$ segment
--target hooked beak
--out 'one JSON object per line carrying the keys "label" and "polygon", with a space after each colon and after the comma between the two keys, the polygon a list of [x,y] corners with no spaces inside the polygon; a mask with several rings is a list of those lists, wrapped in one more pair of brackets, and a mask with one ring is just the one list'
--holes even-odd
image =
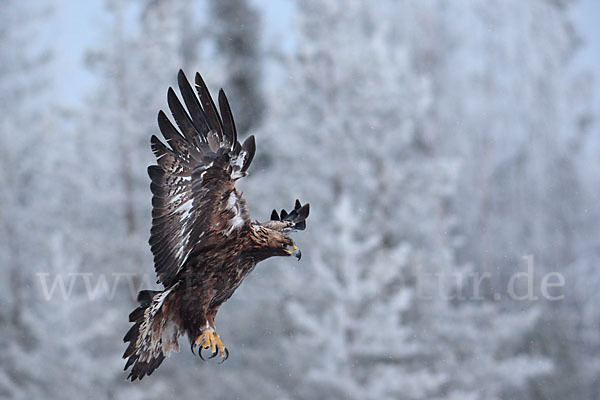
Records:
{"label": "hooked beak", "polygon": [[300,249],[294,244],[292,251],[290,254],[290,255],[294,256],[300,261],[302,255]]}

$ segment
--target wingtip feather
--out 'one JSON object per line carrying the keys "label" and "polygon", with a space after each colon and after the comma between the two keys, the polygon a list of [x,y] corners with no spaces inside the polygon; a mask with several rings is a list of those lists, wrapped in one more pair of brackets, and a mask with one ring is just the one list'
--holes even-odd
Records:
{"label": "wingtip feather", "polygon": [[280,220],[279,215],[275,209],[274,209],[271,214],[271,215],[270,219],[275,221],[279,221]]}
{"label": "wingtip feather", "polygon": [[221,87],[218,94],[218,98],[219,108],[223,125],[223,131],[226,138],[232,148],[237,144],[237,134],[232,112],[227,98],[225,92]]}
{"label": "wingtip feather", "polygon": [[250,165],[253,160],[255,154],[256,148],[255,136],[254,135],[250,135],[244,142],[242,146],[242,148],[246,153],[247,155],[241,170],[244,172],[248,169]]}

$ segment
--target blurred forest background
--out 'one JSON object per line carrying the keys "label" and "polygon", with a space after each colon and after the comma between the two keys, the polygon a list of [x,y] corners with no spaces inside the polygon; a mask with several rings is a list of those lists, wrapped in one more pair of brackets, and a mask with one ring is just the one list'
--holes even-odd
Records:
{"label": "blurred forest background", "polygon": [[[3,0],[0,16],[0,185],[0,398],[144,399],[187,398],[546,400],[600,399],[600,142],[592,72],[573,64],[584,46],[573,12],[578,2],[566,0],[363,1],[305,0],[285,4],[292,16],[283,25],[267,1],[233,0],[97,0],[98,15],[78,22],[81,34],[94,37],[78,64],[89,79],[79,101],[64,101],[65,89],[80,90],[81,80],[56,65],[56,33],[48,25],[66,2]],[[150,377],[134,384],[125,381],[122,338],[129,327],[127,315],[136,306],[131,291],[154,284],[149,237],[151,197],[145,168],[153,161],[148,139],[157,132],[156,111],[166,108],[166,92],[181,67],[190,76],[199,70],[214,93],[223,86],[231,101],[239,132],[257,135],[257,155],[248,178],[240,182],[254,219],[266,220],[272,208],[290,208],[296,197],[312,205],[307,231],[295,236],[304,256],[301,262],[277,258],[261,264],[222,308],[216,324],[232,355],[225,364],[204,363],[190,353],[186,343]],[[532,294],[522,301],[510,295],[510,279],[531,264]],[[553,302],[541,290],[540,281],[554,271],[551,281],[565,286],[552,288]],[[521,297],[530,287],[522,275],[516,290]],[[276,21],[286,34],[268,35]]]}

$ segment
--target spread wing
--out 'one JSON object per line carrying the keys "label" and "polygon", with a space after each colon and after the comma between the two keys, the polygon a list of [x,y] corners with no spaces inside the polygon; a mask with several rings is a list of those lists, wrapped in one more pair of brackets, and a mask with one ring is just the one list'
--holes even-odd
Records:
{"label": "spread wing", "polygon": [[309,203],[302,205],[298,199],[297,199],[294,206],[294,209],[289,213],[283,208],[279,214],[276,209],[272,211],[271,220],[266,222],[261,223],[261,225],[271,229],[285,233],[290,233],[299,230],[304,230],[306,226],[306,221],[305,221],[309,214]]}
{"label": "spread wing", "polygon": [[171,87],[168,92],[168,104],[178,129],[161,110],[158,115],[158,124],[166,144],[153,135],[151,139],[152,148],[158,163],[148,168],[153,196],[152,225],[149,242],[154,256],[155,269],[159,281],[167,287],[171,285],[190,253],[198,251],[210,243],[215,245],[251,222],[244,200],[234,187],[235,181],[246,174],[255,153],[255,136],[249,136],[241,146],[238,141],[232,114],[224,92],[220,90],[218,99],[220,115],[201,76],[196,73],[195,80],[197,96],[181,69],[178,75],[178,83],[185,108]]}

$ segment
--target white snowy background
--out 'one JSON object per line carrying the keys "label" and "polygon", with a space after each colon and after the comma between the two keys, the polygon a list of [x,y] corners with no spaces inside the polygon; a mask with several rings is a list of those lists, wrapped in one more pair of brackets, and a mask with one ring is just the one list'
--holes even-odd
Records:
{"label": "white snowy background", "polygon": [[[250,0],[4,0],[0,17],[0,378],[0,399],[154,399],[177,398],[236,399],[351,399],[562,400],[600,398],[600,60],[600,2],[593,0],[424,0],[420,1]],[[129,326],[127,315],[135,307],[134,292],[154,285],[152,257],[147,242],[150,225],[150,194],[146,168],[153,161],[148,138],[157,131],[156,113],[166,107],[166,92],[181,67],[190,75],[199,70],[214,93],[222,86],[229,95],[241,136],[254,133],[258,150],[248,178],[240,182],[254,219],[265,220],[273,208],[289,208],[297,198],[312,204],[307,230],[296,235],[303,260],[273,259],[260,265],[221,309],[216,324],[232,355],[225,364],[206,363],[190,353],[186,343],[151,376],[136,384],[125,381],[122,338]]]}

